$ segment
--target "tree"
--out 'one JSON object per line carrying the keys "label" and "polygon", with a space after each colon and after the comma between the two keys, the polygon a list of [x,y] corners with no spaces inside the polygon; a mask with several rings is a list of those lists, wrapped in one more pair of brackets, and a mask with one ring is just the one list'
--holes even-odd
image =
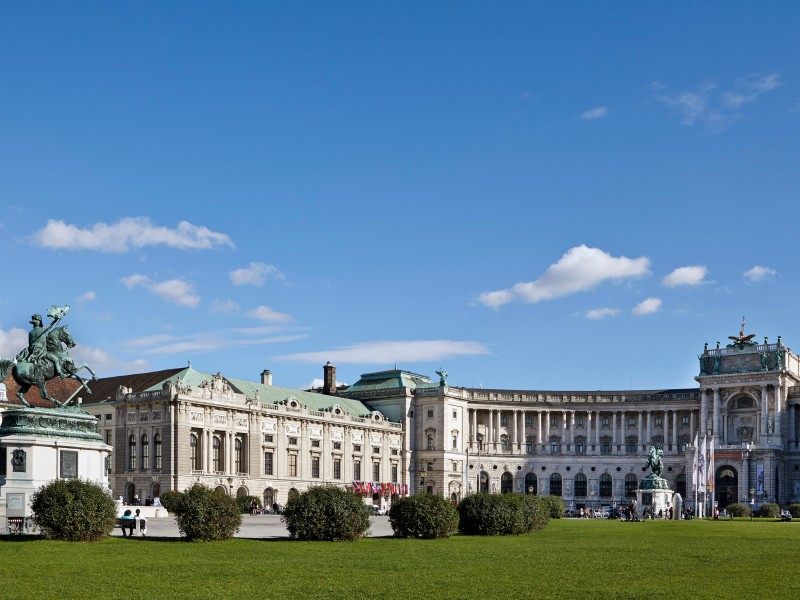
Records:
{"label": "tree", "polygon": [[395,536],[428,539],[446,538],[456,533],[458,529],[459,514],[448,499],[442,496],[431,494],[418,494],[418,495],[395,499],[389,513],[389,520],[394,532]]}
{"label": "tree", "polygon": [[182,497],[178,499],[174,508],[176,519],[181,535],[189,541],[219,541],[229,539],[238,531],[242,521],[241,513],[235,499],[224,493],[220,493],[200,484],[196,484],[185,492]]}

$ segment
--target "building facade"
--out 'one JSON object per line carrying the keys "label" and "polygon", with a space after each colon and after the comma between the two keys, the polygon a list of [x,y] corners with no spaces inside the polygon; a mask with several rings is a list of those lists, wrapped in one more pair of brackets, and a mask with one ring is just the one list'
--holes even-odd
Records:
{"label": "building facade", "polygon": [[255,382],[209,375],[189,368],[101,380],[93,385],[105,401],[83,407],[97,415],[106,442],[115,447],[111,487],[125,499],[154,497],[166,490],[182,490],[197,482],[240,495],[256,495],[268,504],[284,504],[289,495],[323,483],[347,486],[363,493],[366,502],[387,503],[397,494],[429,492],[457,500],[473,492],[550,494],[560,496],[570,508],[622,505],[633,499],[646,470],[644,458],[651,444],[663,448],[664,476],[689,507],[694,505],[695,444],[713,442],[714,454],[706,457],[715,470],[708,474],[709,492],[722,508],[733,502],[800,502],[800,446],[798,442],[798,406],[800,402],[800,360],[783,343],[756,343],[742,333],[728,347],[704,348],[699,357],[698,387],[666,390],[574,391],[537,391],[469,388],[449,385],[443,372],[438,380],[399,369],[366,374],[350,387],[336,387],[334,366],[326,364],[323,390],[303,391],[273,386],[268,370]]}

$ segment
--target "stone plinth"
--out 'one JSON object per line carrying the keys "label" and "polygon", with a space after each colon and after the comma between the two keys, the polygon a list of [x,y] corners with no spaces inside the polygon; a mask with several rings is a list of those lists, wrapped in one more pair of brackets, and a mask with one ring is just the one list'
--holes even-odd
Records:
{"label": "stone plinth", "polygon": [[29,502],[33,493],[43,485],[60,478],[79,478],[97,483],[108,491],[107,460],[112,448],[103,442],[94,416],[76,407],[55,409],[11,409],[4,412],[0,426],[0,453],[4,458],[4,475],[0,475],[0,490],[7,517],[30,517]]}
{"label": "stone plinth", "polygon": [[673,498],[674,492],[670,489],[667,481],[659,476],[652,473],[641,480],[637,495],[639,515],[642,515],[648,506],[652,508],[654,516],[657,516],[659,511],[666,515],[668,508],[673,507]]}

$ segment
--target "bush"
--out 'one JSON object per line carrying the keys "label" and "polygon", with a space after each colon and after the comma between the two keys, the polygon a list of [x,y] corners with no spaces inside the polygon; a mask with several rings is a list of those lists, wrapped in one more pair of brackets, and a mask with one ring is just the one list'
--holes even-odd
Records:
{"label": "bush", "polygon": [[751,512],[750,508],[744,504],[738,503],[734,503],[726,506],[726,511],[734,517],[746,517],[750,516]]}
{"label": "bush", "polygon": [[780,507],[776,504],[767,503],[762,505],[759,510],[759,517],[774,518],[778,518],[780,511]]}
{"label": "bush", "polygon": [[237,505],[242,513],[250,513],[250,505],[253,500],[255,500],[260,509],[262,505],[261,501],[258,497],[250,495],[245,496],[237,496],[236,501]]}
{"label": "bush", "polygon": [[542,498],[527,495],[509,494],[476,494],[465,497],[457,507],[460,517],[459,530],[466,535],[514,535],[542,529],[550,519],[550,505]]}
{"label": "bush", "polygon": [[62,479],[53,481],[41,487],[32,495],[31,504],[35,523],[47,538],[69,541],[96,541],[111,533],[115,526],[117,511],[116,505],[108,493],[99,484],[79,479]]}
{"label": "bush", "polygon": [[546,504],[549,510],[550,518],[555,519],[560,519],[564,517],[565,511],[565,504],[561,497],[549,495],[540,497]]}
{"label": "bush", "polygon": [[794,503],[789,505],[788,509],[790,513],[793,518],[800,518],[800,504],[798,503]]}
{"label": "bush", "polygon": [[457,511],[452,505],[449,499],[442,496],[431,494],[419,494],[419,495],[400,498],[393,501],[389,514],[389,520],[396,537],[432,539],[447,538],[457,532],[458,528],[459,516]]}
{"label": "bush", "polygon": [[360,496],[333,486],[317,486],[288,500],[281,520],[285,523],[292,538],[314,541],[352,541],[361,538],[368,531],[370,522],[368,513]]}
{"label": "bush", "polygon": [[174,491],[167,491],[162,494],[159,499],[162,506],[170,513],[174,513],[178,504],[184,495],[182,492]]}
{"label": "bush", "polygon": [[217,493],[213,490],[200,484],[196,484],[184,493],[175,506],[174,510],[179,530],[182,536],[191,541],[217,541],[229,539],[238,531],[242,521],[242,517],[235,499],[223,493]]}

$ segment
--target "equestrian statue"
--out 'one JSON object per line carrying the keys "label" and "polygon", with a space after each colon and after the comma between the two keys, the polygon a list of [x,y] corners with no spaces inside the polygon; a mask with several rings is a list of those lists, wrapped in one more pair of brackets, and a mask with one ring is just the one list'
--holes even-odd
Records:
{"label": "equestrian statue", "polygon": [[663,450],[659,447],[653,445],[649,447],[648,461],[646,467],[651,468],[653,474],[660,478],[663,471]]}
{"label": "equestrian statue", "polygon": [[20,387],[17,396],[26,406],[31,407],[30,403],[25,399],[24,394],[34,385],[40,388],[41,397],[60,407],[65,406],[69,401],[62,403],[47,394],[46,383],[56,377],[77,379],[88,394],[92,391],[86,386],[85,381],[76,373],[84,369],[90,372],[93,380],[97,379],[95,372],[86,363],[77,366],[67,350],[76,345],[68,330],[66,325],[56,327],[71,308],[67,305],[63,307],[51,306],[46,316],[53,320],[47,327],[43,326],[41,314],[33,314],[30,323],[33,327],[29,334],[28,347],[19,352],[13,360],[0,359],[0,381],[4,380],[10,368],[13,378]]}

